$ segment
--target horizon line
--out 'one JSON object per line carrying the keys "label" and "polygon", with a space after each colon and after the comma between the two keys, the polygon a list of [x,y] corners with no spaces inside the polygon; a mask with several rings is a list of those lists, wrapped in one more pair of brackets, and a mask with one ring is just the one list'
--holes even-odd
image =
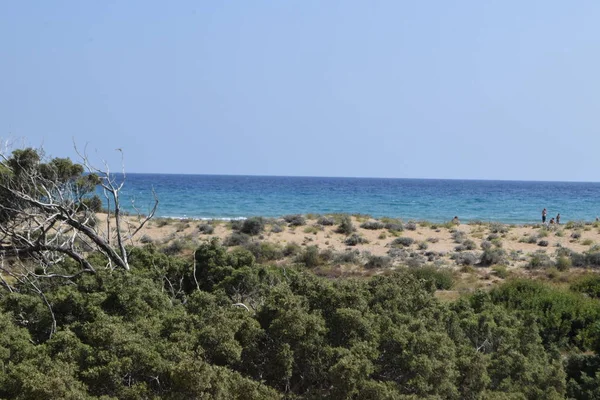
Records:
{"label": "horizon line", "polygon": [[570,181],[562,180],[526,179],[493,179],[471,178],[427,178],[417,177],[413,178],[399,177],[387,177],[365,176],[337,176],[315,175],[285,175],[241,174],[219,173],[188,173],[166,172],[126,172],[125,175],[133,174],[142,175],[177,175],[200,176],[213,176],[244,177],[265,177],[288,178],[319,178],[342,179],[378,179],[401,180],[427,180],[450,181],[478,181],[501,182],[513,182],[568,183],[600,183],[597,181],[586,181],[574,180]]}

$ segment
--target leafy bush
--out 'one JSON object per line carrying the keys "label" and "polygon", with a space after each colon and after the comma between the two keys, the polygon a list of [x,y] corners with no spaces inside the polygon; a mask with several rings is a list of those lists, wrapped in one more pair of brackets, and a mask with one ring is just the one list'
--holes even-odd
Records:
{"label": "leafy bush", "polygon": [[508,232],[508,226],[505,225],[500,223],[494,222],[492,223],[490,223],[489,230],[490,228],[490,232],[495,233],[503,234]]}
{"label": "leafy bush", "polygon": [[278,244],[267,242],[250,242],[244,246],[247,250],[251,252],[259,263],[276,260],[283,258],[284,254],[283,249]]}
{"label": "leafy bush", "polygon": [[383,229],[385,225],[381,222],[377,221],[366,221],[360,225],[361,228],[371,230],[376,230]]}
{"label": "leafy bush", "polygon": [[484,250],[481,256],[479,264],[483,266],[489,266],[499,264],[504,264],[506,259],[506,253],[503,249],[499,248],[492,248]]}
{"label": "leafy bush", "polygon": [[356,264],[359,262],[360,256],[359,258],[360,252],[357,250],[347,250],[336,254],[335,258],[334,256],[334,262],[338,263],[347,264]]}
{"label": "leafy bush", "polygon": [[468,252],[461,252],[463,253],[459,253],[453,254],[451,258],[455,261],[457,265],[467,265],[465,266],[473,265],[477,264],[479,262],[479,258],[476,254]]}
{"label": "leafy bush", "polygon": [[392,262],[391,258],[388,256],[382,256],[370,255],[365,265],[363,266],[367,269],[380,269],[387,268],[391,266]]}
{"label": "leafy bush", "polygon": [[417,229],[417,224],[415,222],[411,221],[410,221],[405,225],[405,229],[409,230],[414,231]]}
{"label": "leafy bush", "polygon": [[399,237],[395,239],[390,243],[390,246],[395,247],[407,247],[411,246],[414,242],[414,239],[413,239],[409,237]]}
{"label": "leafy bush", "polygon": [[299,254],[302,249],[302,247],[296,243],[292,242],[287,244],[286,245],[283,250],[283,255],[287,257],[289,256],[293,256]]}
{"label": "leafy bush", "polygon": [[140,237],[140,243],[145,244],[153,243],[153,239],[149,236],[145,234]]}
{"label": "leafy bush", "polygon": [[283,227],[279,224],[273,224],[270,231],[273,233],[279,233],[283,231]]}
{"label": "leafy bush", "polygon": [[265,223],[263,218],[259,217],[252,217],[243,221],[242,225],[240,229],[240,232],[253,236],[260,234],[264,229]]}
{"label": "leafy bush", "polygon": [[482,250],[488,250],[492,248],[493,246],[491,242],[487,240],[483,240],[485,241],[482,241],[480,246]]}
{"label": "leafy bush", "polygon": [[213,234],[214,232],[214,228],[212,225],[208,224],[205,223],[198,226],[198,229],[200,233],[205,234]]}
{"label": "leafy bush", "polygon": [[559,271],[565,271],[569,270],[572,265],[572,263],[571,259],[565,256],[559,256],[556,260],[556,266]]}
{"label": "leafy bush", "polygon": [[579,279],[571,284],[570,288],[574,291],[587,294],[589,296],[596,299],[600,298],[600,276],[596,275],[588,275]]}
{"label": "leafy bush", "polygon": [[536,244],[539,246],[543,247],[547,247],[549,244],[547,240],[541,240]]}
{"label": "leafy bush", "polygon": [[384,228],[392,232],[402,232],[404,229],[404,227],[402,223],[387,222],[389,223],[385,223]]}
{"label": "leafy bush", "polygon": [[441,290],[448,290],[452,288],[454,284],[454,276],[451,270],[444,268],[438,268],[431,266],[425,266],[417,268],[408,268],[409,273],[417,278],[433,283],[436,289]]}
{"label": "leafy bush", "polygon": [[428,245],[427,241],[422,241],[418,243],[418,249],[420,250],[424,250],[428,249],[429,245]]}
{"label": "leafy bush", "polygon": [[289,215],[283,216],[283,219],[291,226],[301,226],[306,224],[306,222],[305,218],[301,215],[297,214],[293,215]]}
{"label": "leafy bush", "polygon": [[244,221],[239,219],[233,219],[229,221],[229,225],[232,230],[236,231],[240,231],[242,227]]}
{"label": "leafy bush", "polygon": [[470,239],[466,239],[462,244],[465,248],[467,250],[475,250],[477,247],[476,243],[472,240]]}
{"label": "leafy bush", "polygon": [[366,239],[359,235],[354,233],[347,238],[345,239],[344,243],[349,246],[355,246],[359,244],[369,243]]}
{"label": "leafy bush", "polygon": [[462,243],[466,238],[466,233],[462,231],[454,231],[451,236],[455,243]]}
{"label": "leafy bush", "polygon": [[492,268],[493,273],[500,278],[505,279],[508,277],[509,273],[506,267],[504,266],[496,266]]}
{"label": "leafy bush", "polygon": [[317,224],[324,226],[331,226],[335,224],[335,219],[331,217],[323,216],[317,220]]}
{"label": "leafy bush", "polygon": [[550,258],[546,253],[541,252],[537,252],[533,254],[532,254],[530,259],[527,265],[528,268],[536,269],[537,268],[545,268],[552,267],[554,264]]}
{"label": "leafy bush", "polygon": [[338,233],[349,235],[355,231],[355,229],[352,223],[350,216],[346,215],[345,214],[342,218],[340,223],[336,231]]}
{"label": "leafy bush", "polygon": [[307,246],[301,253],[296,256],[296,262],[303,264],[307,267],[310,268],[316,267],[323,264],[323,262],[320,256],[318,247],[313,245],[314,246]]}
{"label": "leafy bush", "polygon": [[224,245],[229,247],[234,246],[239,246],[247,244],[249,242],[250,238],[247,234],[236,232],[234,232],[224,239],[223,243]]}

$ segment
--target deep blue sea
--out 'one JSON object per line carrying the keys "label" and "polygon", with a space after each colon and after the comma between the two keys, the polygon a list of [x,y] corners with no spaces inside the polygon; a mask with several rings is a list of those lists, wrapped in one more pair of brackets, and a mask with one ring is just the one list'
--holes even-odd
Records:
{"label": "deep blue sea", "polygon": [[132,199],[143,212],[147,211],[152,198],[151,192],[153,188],[159,200],[157,216],[186,218],[240,218],[252,216],[276,217],[296,213],[356,213],[367,214],[377,217],[398,217],[404,220],[427,220],[435,222],[447,221],[456,215],[464,222],[475,220],[522,224],[540,221],[543,207],[548,208],[548,218],[561,212],[561,221],[593,221],[600,212],[600,183],[458,180],[304,177],[204,175],[142,174],[127,174],[122,195],[122,206],[132,212],[131,203]]}

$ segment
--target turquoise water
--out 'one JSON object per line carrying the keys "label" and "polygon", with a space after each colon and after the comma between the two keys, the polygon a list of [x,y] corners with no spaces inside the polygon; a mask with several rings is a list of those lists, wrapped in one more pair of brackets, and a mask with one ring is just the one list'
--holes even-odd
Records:
{"label": "turquoise water", "polygon": [[385,216],[437,222],[447,221],[456,215],[463,221],[476,220],[512,223],[527,223],[538,222],[541,218],[541,209],[548,208],[548,219],[561,212],[561,221],[578,220],[592,221],[600,212],[600,183],[455,180],[295,177],[195,175],[138,174],[127,174],[122,197],[124,208],[131,211],[131,199],[143,210],[147,210],[152,198],[151,189],[155,190],[160,201],[157,216],[199,218],[240,218],[252,216],[276,217],[296,213],[356,213],[367,214],[377,217]]}

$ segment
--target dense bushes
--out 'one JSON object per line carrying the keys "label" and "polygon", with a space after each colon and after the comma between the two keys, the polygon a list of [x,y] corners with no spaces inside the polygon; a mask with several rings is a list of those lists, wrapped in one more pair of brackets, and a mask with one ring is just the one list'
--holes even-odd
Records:
{"label": "dense bushes", "polygon": [[[448,399],[504,398],[547,399],[582,396],[599,388],[595,377],[600,365],[595,355],[600,339],[596,325],[600,315],[598,301],[570,291],[554,289],[539,282],[511,281],[496,288],[449,303],[437,302],[434,291],[453,287],[453,272],[435,267],[406,268],[370,278],[328,280],[302,270],[320,265],[323,260],[342,257],[311,246],[295,246],[296,260],[303,266],[270,267],[261,265],[260,260],[278,257],[284,250],[273,244],[248,244],[246,248],[225,248],[216,239],[200,244],[190,261],[159,253],[152,245],[130,250],[131,272],[105,269],[100,258],[91,259],[98,267],[96,274],[78,275],[67,285],[63,279],[37,280],[36,289],[25,282],[14,282],[14,292],[1,292],[0,308],[0,398],[214,398],[231,399],[322,398],[391,399],[441,398]],[[367,268],[383,268],[391,264],[390,257],[368,256]],[[597,293],[597,281],[575,283],[573,288],[591,296]],[[358,251],[349,251],[342,256],[351,261],[359,260]],[[572,348],[585,353],[580,356],[567,355]]]}

